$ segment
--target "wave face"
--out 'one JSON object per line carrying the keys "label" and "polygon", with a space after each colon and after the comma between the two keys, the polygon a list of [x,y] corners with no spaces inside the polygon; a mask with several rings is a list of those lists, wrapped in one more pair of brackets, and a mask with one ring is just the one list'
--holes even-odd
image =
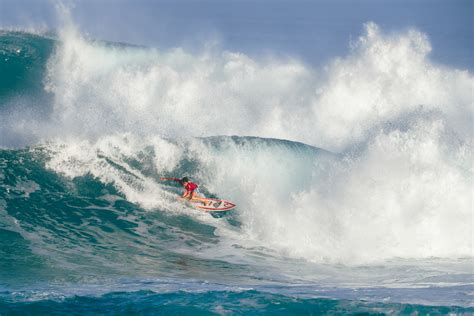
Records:
{"label": "wave face", "polygon": [[[281,294],[300,297],[301,292],[326,294],[322,297],[352,300],[367,297],[381,302],[383,294],[369,289],[381,286],[400,289],[389,292],[395,302],[469,306],[472,278],[469,267],[472,259],[472,74],[430,62],[430,43],[425,35],[413,29],[401,34],[385,34],[374,24],[368,23],[365,34],[354,42],[348,56],[336,58],[322,70],[312,69],[297,60],[254,59],[244,54],[207,49],[197,56],[178,49],[168,51],[93,41],[80,34],[71,23],[55,38],[18,32],[0,32],[0,135],[0,238],[0,284],[4,284],[0,303],[27,309],[15,295],[22,292],[28,301],[41,288],[47,300],[72,295],[107,295],[96,286],[133,283],[135,291],[175,291],[175,281],[196,291],[195,280],[209,280],[209,297],[225,293],[217,284],[227,283],[237,298],[251,296],[269,303]],[[220,216],[193,211],[175,200],[179,187],[159,181],[158,177],[187,175],[199,183],[205,196],[226,198],[238,204],[237,210]],[[294,303],[296,309],[328,303],[304,300]],[[360,297],[345,290],[354,287],[367,289]],[[455,291],[467,293],[464,299],[446,294]],[[129,297],[142,301],[146,292],[138,292]],[[413,292],[413,288],[428,285],[432,290]],[[268,283],[280,286],[269,295]],[[80,304],[80,296],[63,306]],[[104,304],[116,298],[105,296]],[[366,311],[366,305],[353,310]],[[45,289],[52,282],[59,286]]]}

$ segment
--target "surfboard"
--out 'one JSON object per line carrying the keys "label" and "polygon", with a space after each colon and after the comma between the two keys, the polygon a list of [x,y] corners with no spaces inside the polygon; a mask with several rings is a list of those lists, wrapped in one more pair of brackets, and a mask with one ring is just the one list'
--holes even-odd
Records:
{"label": "surfboard", "polygon": [[212,202],[209,205],[205,206],[202,202],[198,201],[192,201],[186,200],[182,198],[178,198],[181,200],[200,210],[210,212],[219,212],[228,211],[236,207],[236,204],[233,203],[229,201],[220,199],[207,198],[205,199]]}

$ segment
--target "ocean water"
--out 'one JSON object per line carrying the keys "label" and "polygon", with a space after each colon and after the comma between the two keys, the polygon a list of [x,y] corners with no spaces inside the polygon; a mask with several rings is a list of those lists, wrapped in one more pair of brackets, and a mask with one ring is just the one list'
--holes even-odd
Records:
{"label": "ocean water", "polygon": [[[0,36],[0,315],[127,314],[199,315],[258,314],[388,314],[429,315],[474,313],[473,256],[472,73],[430,62],[431,46],[426,35],[416,29],[389,35],[371,22],[344,56],[337,56],[323,69],[314,69],[297,60],[257,59],[238,52],[217,51],[210,47],[194,55],[181,49],[163,50],[92,40],[67,23],[57,35],[1,30]],[[229,199],[239,205],[231,212],[215,214],[201,212],[175,201],[181,189],[172,183],[159,182],[160,176],[187,176],[197,182],[205,196]]]}

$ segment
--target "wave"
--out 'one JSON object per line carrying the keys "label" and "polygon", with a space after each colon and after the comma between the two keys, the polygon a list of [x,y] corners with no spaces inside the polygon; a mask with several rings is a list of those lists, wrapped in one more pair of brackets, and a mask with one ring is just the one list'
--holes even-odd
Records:
{"label": "wave", "polygon": [[[123,245],[149,243],[149,255],[136,260],[153,260],[154,243],[182,238],[191,244],[205,244],[199,253],[208,257],[228,255],[228,262],[239,263],[239,248],[261,249],[269,255],[299,258],[312,262],[358,264],[386,261],[396,258],[472,258],[472,76],[469,71],[454,69],[432,63],[429,58],[431,47],[427,36],[416,30],[386,35],[376,24],[368,23],[364,34],[353,43],[347,56],[334,58],[324,69],[313,69],[298,60],[253,59],[241,53],[206,50],[199,54],[191,54],[181,49],[162,51],[157,49],[117,45],[89,39],[69,24],[60,32],[57,39],[25,33],[5,32],[0,33],[2,81],[8,83],[0,93],[0,146],[12,148],[3,152],[2,181],[14,181],[2,184],[4,223],[8,238],[42,243],[35,251],[47,249],[61,254],[63,262],[73,263],[69,252],[75,240],[90,254],[91,266],[115,266],[109,260],[119,252],[99,257],[97,249],[110,245],[123,250]],[[207,195],[226,198],[238,203],[238,210],[223,220],[186,210],[173,200],[178,188],[159,183],[158,176],[184,174],[198,181]],[[152,238],[149,231],[160,230],[147,216],[157,216],[166,223],[165,234]],[[27,218],[16,205],[39,205],[35,219]],[[50,232],[53,226],[63,233],[63,242]],[[20,169],[22,158],[32,164],[25,170]],[[73,202],[59,202],[62,196],[69,196]],[[183,247],[182,253],[190,253],[195,249]],[[26,145],[31,145],[31,152],[20,150]],[[98,240],[100,247],[87,244]],[[45,195],[38,202],[36,192]],[[192,235],[193,229],[206,232]],[[59,203],[66,211],[53,205]]]}
{"label": "wave", "polygon": [[345,299],[334,299],[325,297],[313,298],[289,296],[250,289],[251,290],[240,289],[236,290],[226,289],[219,291],[202,292],[202,283],[199,291],[181,290],[163,293],[143,290],[134,292],[113,292],[100,296],[78,296],[57,298],[48,293],[16,293],[13,298],[0,299],[0,311],[22,314],[42,313],[56,315],[60,315],[68,313],[97,313],[105,315],[126,314],[160,313],[169,314],[179,313],[188,314],[228,314],[255,314],[255,306],[259,306],[259,313],[284,314],[312,313],[319,314],[335,313],[340,314],[366,313],[409,314],[415,313],[428,314],[446,314],[469,315],[474,311],[473,307],[445,306],[437,306],[417,304],[395,303],[386,298],[385,303],[378,303],[366,298],[365,300],[356,302]]}
{"label": "wave", "polygon": [[46,71],[46,65],[55,44],[54,40],[44,36],[22,32],[0,31],[0,50],[2,57],[0,64],[2,70],[0,78],[1,85],[0,90],[0,99],[3,106],[6,98],[21,94],[32,94],[39,95],[43,88],[43,81]]}
{"label": "wave", "polygon": [[[59,135],[98,137],[116,132],[131,132],[142,135],[155,134],[168,137],[186,136],[249,135],[294,140],[335,151],[342,151],[365,140],[382,125],[419,112],[419,108],[442,113],[445,124],[454,130],[465,140],[469,140],[472,110],[471,90],[473,79],[469,71],[453,69],[432,63],[429,58],[430,43],[424,34],[414,29],[402,34],[384,34],[374,23],[367,23],[365,35],[356,40],[347,56],[334,58],[323,70],[313,69],[297,60],[256,60],[240,53],[207,50],[197,55],[192,55],[181,49],[167,51],[110,44],[86,39],[71,25],[63,29],[47,64],[34,56],[44,56],[51,52],[44,48],[31,57],[22,60],[22,71],[28,72],[28,64],[33,63],[38,70],[46,68],[41,80],[25,81],[26,85],[36,86],[43,81],[45,93],[53,96],[53,101],[45,107],[51,110],[45,119],[30,117],[17,121],[5,117],[6,127],[2,131],[9,138],[30,139],[30,144]],[[31,36],[18,39],[25,46],[51,46],[50,39]],[[23,90],[12,89],[20,95]]]}
{"label": "wave", "polygon": [[[34,248],[61,254],[57,260],[77,263],[77,246],[92,256],[80,261],[86,265],[110,265],[105,258],[120,257],[128,264],[131,260],[139,267],[144,259],[143,271],[153,267],[178,249],[179,256],[193,254],[198,246],[200,256],[208,260],[222,258],[230,264],[254,263],[253,253],[255,249],[269,257],[293,257],[321,263],[368,264],[399,258],[469,258],[472,247],[470,239],[469,204],[470,179],[462,168],[448,165],[441,159],[443,155],[423,130],[418,135],[402,134],[397,130],[378,136],[362,153],[352,157],[335,154],[303,144],[282,140],[241,137],[218,137],[171,140],[157,137],[141,138],[129,134],[104,137],[96,142],[74,140],[49,143],[28,151],[3,151],[2,186],[6,227],[30,242],[40,243]],[[186,175],[198,182],[206,196],[226,198],[238,204],[236,211],[223,219],[186,208],[174,199],[180,188],[159,181],[158,176]],[[381,156],[380,153],[409,139],[411,145],[397,156]],[[128,271],[126,266],[114,265],[114,271]],[[134,251],[142,254],[132,259]],[[428,124],[429,128],[441,128]]]}

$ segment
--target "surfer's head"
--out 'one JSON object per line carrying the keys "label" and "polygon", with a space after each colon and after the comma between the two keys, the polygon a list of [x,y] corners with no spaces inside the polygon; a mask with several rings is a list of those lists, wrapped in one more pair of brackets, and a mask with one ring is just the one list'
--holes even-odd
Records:
{"label": "surfer's head", "polygon": [[189,182],[189,181],[188,177],[183,177],[180,181],[182,185],[183,185]]}

